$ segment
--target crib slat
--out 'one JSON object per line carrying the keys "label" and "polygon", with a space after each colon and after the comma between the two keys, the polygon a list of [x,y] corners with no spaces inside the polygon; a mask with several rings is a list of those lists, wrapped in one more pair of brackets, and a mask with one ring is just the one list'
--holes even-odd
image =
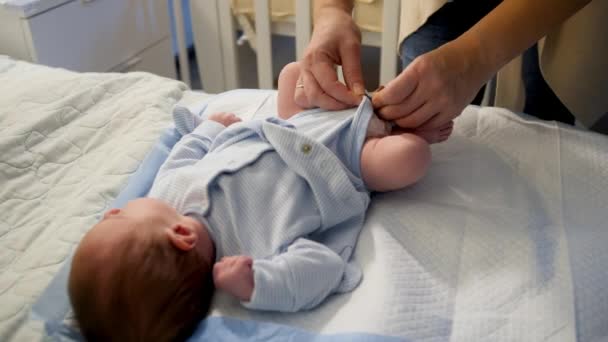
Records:
{"label": "crib slat", "polygon": [[196,53],[200,77],[202,82],[203,90],[209,93],[218,93],[226,90],[222,57],[222,45],[220,41],[219,28],[220,30],[218,2],[224,0],[191,0],[190,4],[192,19],[193,38],[196,49]]}
{"label": "crib slat", "polygon": [[311,6],[311,0],[293,0],[297,2],[296,3],[296,10],[295,8],[296,16],[296,57],[298,60],[302,59],[305,50],[310,40],[311,36],[312,19]]}
{"label": "crib slat", "polygon": [[400,24],[400,0],[384,0],[383,7],[383,21],[381,43],[381,53],[380,84],[385,84],[395,78],[397,70],[397,61],[398,39]]}
{"label": "crib slat", "polygon": [[257,43],[257,63],[259,87],[261,89],[273,89],[273,70],[272,57],[271,34],[270,9],[268,0],[255,0],[255,15]]}
{"label": "crib slat", "polygon": [[175,20],[175,25],[176,35],[179,57],[179,66],[181,78],[183,82],[190,86],[191,86],[190,71],[190,67],[188,57],[188,53],[187,49],[183,16],[183,11],[182,0],[174,0],[173,5]]}
{"label": "crib slat", "polygon": [[230,1],[219,0],[218,3],[218,7],[221,39],[222,51],[223,67],[226,90],[235,89],[239,87],[238,77],[239,73],[236,51],[236,43],[234,18],[231,12],[231,6]]}

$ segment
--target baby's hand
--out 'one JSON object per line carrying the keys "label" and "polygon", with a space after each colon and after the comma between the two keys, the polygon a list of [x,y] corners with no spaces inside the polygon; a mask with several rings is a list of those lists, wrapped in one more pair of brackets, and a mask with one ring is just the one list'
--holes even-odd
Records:
{"label": "baby's hand", "polygon": [[222,258],[219,262],[215,263],[213,270],[213,276],[215,287],[228,293],[236,297],[240,300],[246,302],[250,301],[254,286],[254,277],[252,268],[253,262],[252,258],[245,256],[231,256]]}
{"label": "baby's hand", "polygon": [[211,120],[215,121],[227,127],[235,123],[242,121],[241,119],[234,114],[232,113],[220,112],[218,113],[214,113],[208,116],[208,119]]}

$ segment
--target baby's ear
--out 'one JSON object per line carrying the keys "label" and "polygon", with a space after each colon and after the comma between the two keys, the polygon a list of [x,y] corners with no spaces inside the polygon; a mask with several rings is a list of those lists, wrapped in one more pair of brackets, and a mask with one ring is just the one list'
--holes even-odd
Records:
{"label": "baby's ear", "polygon": [[192,249],[196,245],[198,237],[192,228],[189,227],[180,223],[176,223],[169,228],[165,230],[167,236],[173,245],[178,249],[184,251],[188,251]]}

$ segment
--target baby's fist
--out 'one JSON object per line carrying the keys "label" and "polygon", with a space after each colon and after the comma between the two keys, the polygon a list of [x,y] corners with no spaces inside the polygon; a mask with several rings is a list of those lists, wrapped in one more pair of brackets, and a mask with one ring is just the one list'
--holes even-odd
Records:
{"label": "baby's fist", "polygon": [[226,292],[242,301],[246,302],[250,301],[254,286],[254,278],[252,266],[253,262],[252,258],[245,256],[228,256],[230,257],[225,257],[215,264],[213,270],[213,276],[215,287]]}
{"label": "baby's fist", "polygon": [[208,116],[208,119],[211,120],[215,121],[227,127],[233,124],[241,121],[241,119],[234,114],[232,113],[221,112],[217,113],[214,113]]}

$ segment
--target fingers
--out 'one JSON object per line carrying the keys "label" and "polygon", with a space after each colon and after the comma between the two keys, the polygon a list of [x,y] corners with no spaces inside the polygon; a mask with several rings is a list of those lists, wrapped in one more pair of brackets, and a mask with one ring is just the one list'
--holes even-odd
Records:
{"label": "fingers", "polygon": [[[300,63],[300,74],[304,91],[308,101],[308,107],[317,106],[329,110],[336,110],[343,109],[359,104],[361,95],[357,95],[346,86],[339,81],[335,68],[335,65],[342,61],[343,67],[347,69],[348,79],[345,75],[346,83],[350,85],[357,83],[357,90],[360,94],[364,93],[360,64],[360,56],[359,47],[351,43],[349,48],[339,51],[340,56],[336,56],[332,59],[327,53],[322,50],[318,50],[307,55]],[[301,106],[305,104],[304,101],[296,103]],[[345,59],[343,52],[349,54]],[[344,60],[349,61],[345,64]]]}
{"label": "fingers", "polygon": [[416,128],[420,127],[432,117],[436,115],[437,113],[436,105],[432,102],[428,102],[423,105],[406,116],[400,118],[394,121],[398,126],[406,128]]}
{"label": "fingers", "polygon": [[421,107],[425,104],[425,98],[419,95],[417,91],[413,91],[415,92],[409,96],[399,103],[385,106],[381,108],[377,111],[381,117],[385,120],[395,120],[399,118],[403,117],[413,112]]}
{"label": "fingers", "polygon": [[395,105],[401,103],[407,98],[416,99],[411,96],[417,88],[419,81],[417,72],[413,69],[408,67],[403,72],[390,82],[382,89],[374,94],[372,101],[374,108],[381,108],[388,105]]}
{"label": "fingers", "polygon": [[429,86],[421,83],[423,80],[419,78],[417,69],[411,65],[396,78],[385,86],[385,88],[377,92],[372,99],[372,102],[381,117],[386,120],[392,120],[399,126],[405,128],[435,129],[450,121],[455,116],[447,116],[442,113],[445,109],[445,101],[441,101],[441,95],[429,90]]}
{"label": "fingers", "polygon": [[454,128],[453,121],[450,121],[449,123],[442,126],[439,131],[441,141],[445,141],[450,136],[453,131],[453,126]]}
{"label": "fingers", "polygon": [[372,100],[375,109],[386,119],[395,121],[399,126],[417,128],[423,130],[437,130],[458,116],[474,97],[483,83],[487,80],[488,70],[477,70],[480,65],[471,62],[467,55],[447,44],[439,48],[417,57],[403,72],[383,89],[375,94]]}
{"label": "fingers", "polygon": [[357,105],[359,102],[357,97],[343,84],[338,80],[337,73],[333,63],[325,62],[317,62],[312,65],[311,70],[314,77],[324,93],[325,93],[339,102],[344,104]]}
{"label": "fingers", "polygon": [[279,117],[287,119],[294,114],[310,107],[303,91],[302,79],[300,76],[300,62],[291,62],[284,67],[279,74],[278,85],[278,89],[277,106]]}
{"label": "fingers", "polygon": [[300,107],[305,109],[309,109],[314,107],[314,106],[308,99],[304,90],[304,86],[303,79],[300,75],[295,86],[294,98],[294,102]]}
{"label": "fingers", "polygon": [[382,89],[375,93],[372,99],[373,106],[378,109],[379,115],[386,120],[394,120],[400,127],[412,128],[425,122],[429,119],[429,115],[433,115],[433,108],[429,105],[426,98],[418,87],[418,80],[416,70],[407,69],[396,78],[390,82]]}
{"label": "fingers", "polygon": [[357,97],[358,101],[365,93],[365,90],[361,67],[360,48],[360,44],[356,43],[349,44],[345,44],[341,49],[342,63],[342,68],[345,81],[349,89],[351,89]]}
{"label": "fingers", "polygon": [[429,120],[419,127],[422,129],[428,130],[435,129],[439,128],[453,120],[457,116],[461,113],[459,112],[455,112],[445,111],[447,112],[442,112],[434,116]]}
{"label": "fingers", "polygon": [[[324,109],[331,110],[341,110],[350,107],[350,104],[346,104],[338,101],[334,98],[328,95],[321,87],[318,83],[314,75],[309,71],[303,70],[302,74],[303,84],[303,88],[306,96],[309,101],[314,104]],[[336,74],[335,73],[332,68],[332,73]]]}

